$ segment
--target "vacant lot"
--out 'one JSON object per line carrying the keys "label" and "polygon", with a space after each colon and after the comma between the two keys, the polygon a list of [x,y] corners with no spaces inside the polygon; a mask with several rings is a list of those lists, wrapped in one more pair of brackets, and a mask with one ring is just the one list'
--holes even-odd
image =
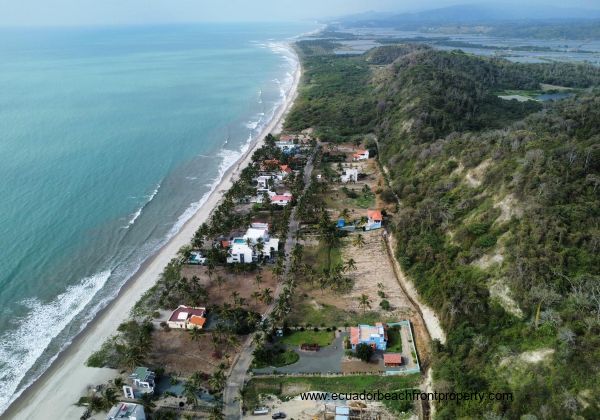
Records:
{"label": "vacant lot", "polygon": [[[148,364],[151,366],[159,366],[165,369],[165,372],[180,376],[187,377],[196,372],[203,372],[208,374],[212,374],[220,363],[232,358],[237,350],[237,346],[226,346],[220,345],[216,347],[213,344],[211,333],[204,333],[198,341],[193,341],[189,332],[184,330],[155,330],[152,335],[153,346],[148,356]],[[214,358],[215,349],[218,349],[221,353],[221,358]],[[247,337],[240,335],[239,339],[242,343]]]}
{"label": "vacant lot", "polygon": [[[286,377],[254,378],[249,382],[244,390],[244,406],[250,409],[261,404],[260,394],[269,395],[274,395],[280,398],[292,398],[303,392],[313,391],[346,393],[353,392],[374,391],[389,392],[417,388],[421,375],[415,374],[404,376],[382,376],[376,375],[333,377],[304,377],[300,378]],[[385,401],[385,407],[396,413],[406,412],[412,410],[412,401]]]}
{"label": "vacant lot", "polygon": [[328,346],[333,341],[334,337],[334,332],[328,331],[317,331],[307,330],[305,331],[295,331],[288,335],[284,337],[281,341],[282,343],[293,346],[299,346],[303,344],[317,344],[322,347]]}

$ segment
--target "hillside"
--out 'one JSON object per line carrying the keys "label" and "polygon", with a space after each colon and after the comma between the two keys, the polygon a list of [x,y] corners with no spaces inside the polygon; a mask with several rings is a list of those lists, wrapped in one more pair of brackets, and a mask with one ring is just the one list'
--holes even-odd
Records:
{"label": "hillside", "polygon": [[[590,87],[600,85],[600,73],[596,67],[560,64],[518,64],[419,47],[402,47],[396,50],[372,51],[362,57],[304,57],[310,82],[301,95],[291,123],[297,129],[313,126],[329,140],[376,134],[380,162],[388,170],[390,189],[381,194],[390,201],[400,200],[390,225],[398,242],[398,258],[406,274],[414,281],[422,297],[438,312],[448,337],[447,344],[433,343],[435,388],[439,391],[513,392],[514,402],[471,404],[441,403],[437,408],[437,417],[516,418],[529,414],[542,418],[591,418],[599,411],[600,383],[600,228],[600,95]],[[553,103],[503,101],[495,93],[504,89],[537,89],[541,82],[586,89],[576,98]],[[330,92],[324,108],[314,101],[315,90],[325,89],[317,80],[345,80],[337,71],[352,69],[362,76],[353,79],[352,91],[345,88]],[[319,119],[333,109],[340,109],[344,119]],[[361,103],[360,116],[348,104]],[[371,122],[362,121],[364,116],[371,116]]]}
{"label": "hillside", "polygon": [[342,17],[340,24],[346,28],[357,27],[392,28],[397,30],[452,34],[457,33],[482,33],[499,37],[514,38],[563,39],[578,39],[585,40],[600,38],[600,9],[561,7],[546,7],[522,3],[517,5],[471,4],[457,5],[408,13],[392,14],[367,14]]}

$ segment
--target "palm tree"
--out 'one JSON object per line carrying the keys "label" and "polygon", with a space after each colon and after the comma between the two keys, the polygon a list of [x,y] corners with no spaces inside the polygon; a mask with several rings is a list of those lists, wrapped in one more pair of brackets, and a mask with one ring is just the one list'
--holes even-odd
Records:
{"label": "palm tree", "polygon": [[265,246],[264,242],[262,238],[258,238],[256,246],[256,250],[258,251],[258,254],[262,256],[263,251],[265,247]]}
{"label": "palm tree", "polygon": [[337,228],[331,222],[327,210],[322,213],[321,219],[319,223],[319,231],[320,240],[326,245],[327,249],[327,268],[331,268],[331,253],[332,249],[337,245],[338,241],[337,232]]}
{"label": "palm tree", "polygon": [[209,420],[223,420],[226,418],[225,417],[222,411],[222,407],[218,405],[214,405],[211,409],[211,410],[209,414]]}
{"label": "palm tree", "polygon": [[118,389],[120,390],[124,384],[124,382],[122,378],[120,377],[116,377],[114,381],[114,386]]}
{"label": "palm tree", "polygon": [[218,369],[218,370],[214,372],[210,379],[209,378],[208,383],[211,388],[215,393],[220,394],[223,389],[226,382],[226,378],[224,373],[222,369]]}
{"label": "palm tree", "polygon": [[350,271],[354,271],[357,269],[355,260],[351,258],[346,262],[345,266],[345,270]]}
{"label": "palm tree", "polygon": [[261,293],[259,291],[255,290],[250,296],[255,302],[255,304],[258,304],[258,302],[261,298]]}
{"label": "palm tree", "polygon": [[139,365],[143,364],[144,359],[143,356],[143,352],[136,346],[129,345],[125,347],[125,352],[123,356],[123,361],[126,366],[130,368],[133,368]]}
{"label": "palm tree", "polygon": [[357,234],[359,235],[356,235],[353,241],[353,245],[359,248],[363,248],[363,247],[365,244],[364,238],[362,234]]}
{"label": "palm tree", "polygon": [[151,411],[156,407],[153,401],[153,394],[148,393],[141,395],[140,401],[142,405],[146,411],[147,412]]}
{"label": "palm tree", "polygon": [[198,390],[194,382],[195,381],[189,380],[185,382],[184,387],[183,393],[186,398],[186,403],[194,405],[192,406],[196,406],[198,402],[198,398],[197,394]]}
{"label": "palm tree", "polygon": [[106,409],[105,404],[105,402],[103,398],[95,394],[92,395],[88,397],[88,409],[89,409],[91,413],[102,411]]}
{"label": "palm tree", "polygon": [[261,295],[261,301],[266,304],[268,305],[272,303],[273,301],[273,296],[272,291],[270,288],[266,288],[262,290]]}
{"label": "palm tree", "polygon": [[260,273],[255,276],[254,281],[255,286],[258,288],[263,281],[263,278],[261,274]]}
{"label": "palm tree", "polygon": [[103,394],[103,398],[105,406],[108,408],[112,407],[113,405],[117,403],[117,398],[116,391],[112,388],[106,388]]}
{"label": "palm tree", "polygon": [[214,331],[213,331],[211,335],[211,339],[215,353],[218,351],[222,343],[223,339],[221,333],[216,330]]}
{"label": "palm tree", "polygon": [[209,258],[207,262],[207,271],[209,278],[209,280],[212,280],[212,276],[216,267],[214,260],[211,258]]}
{"label": "palm tree", "polygon": [[240,293],[237,291],[233,291],[231,294],[231,296],[234,306],[240,306],[240,302],[239,301],[240,297]]}
{"label": "palm tree", "polygon": [[239,339],[233,334],[229,334],[225,336],[225,344],[227,348],[228,349],[232,347],[235,347],[239,345]]}
{"label": "palm tree", "polygon": [[220,292],[221,292],[222,287],[226,280],[225,278],[219,275],[218,274],[215,280],[215,284],[216,283],[218,287]]}
{"label": "palm tree", "polygon": [[273,269],[273,273],[276,277],[279,283],[281,280],[281,276],[282,276],[284,272],[283,261],[284,260],[280,259],[277,262],[277,263]]}
{"label": "palm tree", "polygon": [[363,310],[363,314],[365,313],[367,308],[371,309],[371,301],[368,295],[364,294],[361,295],[361,296],[357,298],[359,305]]}
{"label": "palm tree", "polygon": [[200,341],[202,337],[202,333],[200,329],[194,326],[191,330],[189,330],[190,337],[193,342],[198,342]]}

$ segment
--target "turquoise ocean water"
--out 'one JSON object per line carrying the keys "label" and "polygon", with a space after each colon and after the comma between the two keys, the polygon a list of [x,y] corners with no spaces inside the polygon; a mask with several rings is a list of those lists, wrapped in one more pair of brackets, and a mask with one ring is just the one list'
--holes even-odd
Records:
{"label": "turquoise ocean water", "polygon": [[297,61],[282,42],[316,27],[310,24],[225,24],[134,27],[0,30],[0,414],[12,399],[45,370],[52,360],[115,294],[141,263],[169,239],[197,209],[226,169],[238,158],[281,103]]}

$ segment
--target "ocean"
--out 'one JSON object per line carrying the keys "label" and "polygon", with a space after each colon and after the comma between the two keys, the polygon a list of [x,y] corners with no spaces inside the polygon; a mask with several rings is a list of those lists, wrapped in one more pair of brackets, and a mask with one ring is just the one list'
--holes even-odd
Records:
{"label": "ocean", "polygon": [[293,23],[287,24],[220,24],[76,28],[0,29],[0,62],[0,413],[33,381],[42,374],[56,356],[117,293],[129,277],[195,213],[226,171],[242,154],[282,103],[297,63],[294,55],[285,45],[285,41],[316,28],[315,24]]}

